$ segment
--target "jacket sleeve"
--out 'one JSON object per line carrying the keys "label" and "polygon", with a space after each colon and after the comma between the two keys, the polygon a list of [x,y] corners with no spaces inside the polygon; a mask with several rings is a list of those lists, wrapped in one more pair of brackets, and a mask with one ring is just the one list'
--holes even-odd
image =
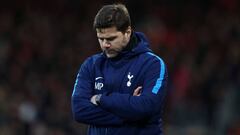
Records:
{"label": "jacket sleeve", "polygon": [[101,98],[100,102],[100,106],[104,109],[109,111],[115,114],[128,120],[133,120],[133,121],[146,119],[146,118],[150,117],[155,114],[161,112],[161,111],[163,100],[165,96],[166,91],[165,89],[167,81],[167,74],[166,67],[163,61],[159,58],[151,63],[144,76],[144,81],[141,95],[139,96],[133,96],[132,94],[128,94],[114,93],[108,96],[104,95]]}
{"label": "jacket sleeve", "polygon": [[72,111],[74,119],[78,122],[93,125],[100,125],[104,126],[109,125],[118,125],[122,124],[122,119],[117,116],[113,114],[106,111],[99,107],[94,105],[90,102],[90,98],[92,97],[93,93],[93,83],[94,83],[91,78],[91,75],[93,71],[88,67],[93,64],[89,64],[89,60],[83,63],[77,76],[77,77],[72,95]]}

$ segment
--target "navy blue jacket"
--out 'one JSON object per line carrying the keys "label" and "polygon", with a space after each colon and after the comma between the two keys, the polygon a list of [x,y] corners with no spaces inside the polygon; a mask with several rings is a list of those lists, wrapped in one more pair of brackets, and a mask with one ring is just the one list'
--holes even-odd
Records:
{"label": "navy blue jacket", "polygon": [[[138,42],[136,46],[130,50],[124,51],[115,58],[107,58],[104,53],[97,54],[87,58],[83,64],[82,64],[77,77],[72,95],[72,110],[74,118],[76,121],[90,125],[88,132],[89,135],[162,135],[162,118],[161,118],[163,103],[166,91],[167,77],[167,73],[166,66],[161,58],[154,54],[152,52],[149,48],[149,43],[143,33],[135,32],[134,33],[138,40]],[[102,94],[99,106],[94,105],[90,102],[90,98],[96,94]],[[133,96],[133,92],[138,86],[142,86],[142,91],[140,96]]]}

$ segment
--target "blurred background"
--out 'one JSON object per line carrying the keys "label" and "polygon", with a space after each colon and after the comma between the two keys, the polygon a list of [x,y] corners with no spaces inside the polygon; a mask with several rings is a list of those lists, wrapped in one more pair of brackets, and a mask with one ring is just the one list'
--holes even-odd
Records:
{"label": "blurred background", "polygon": [[[111,4],[117,1],[105,0],[43,0],[39,1],[29,0],[0,0],[0,135],[86,135],[86,125],[73,122],[71,111],[71,96],[77,72],[83,60],[91,55],[100,51],[95,32],[92,27],[94,17],[103,4]],[[163,58],[168,67],[169,77],[168,93],[163,118],[165,135],[240,135],[240,18],[240,2],[235,0],[145,0],[122,1],[129,9],[134,29],[145,33],[151,42],[151,47],[157,55]]]}

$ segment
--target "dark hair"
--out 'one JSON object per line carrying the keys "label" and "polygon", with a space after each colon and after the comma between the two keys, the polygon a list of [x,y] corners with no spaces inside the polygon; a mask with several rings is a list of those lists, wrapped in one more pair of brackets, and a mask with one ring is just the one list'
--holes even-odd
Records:
{"label": "dark hair", "polygon": [[106,5],[104,6],[100,9],[95,17],[93,27],[95,29],[102,28],[106,28],[114,26],[116,26],[117,30],[123,32],[125,32],[130,25],[131,27],[131,23],[130,16],[127,9],[125,5],[121,4],[114,4],[112,5]]}

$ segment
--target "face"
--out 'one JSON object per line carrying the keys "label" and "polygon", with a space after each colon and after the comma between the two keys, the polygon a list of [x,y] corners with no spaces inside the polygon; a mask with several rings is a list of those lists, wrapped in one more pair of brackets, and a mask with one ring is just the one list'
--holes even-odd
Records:
{"label": "face", "polygon": [[112,58],[117,56],[123,49],[128,43],[130,39],[131,31],[130,26],[129,29],[125,31],[127,32],[122,33],[121,31],[118,31],[116,27],[108,27],[110,28],[105,28],[97,29],[97,37],[101,48],[108,58]]}

